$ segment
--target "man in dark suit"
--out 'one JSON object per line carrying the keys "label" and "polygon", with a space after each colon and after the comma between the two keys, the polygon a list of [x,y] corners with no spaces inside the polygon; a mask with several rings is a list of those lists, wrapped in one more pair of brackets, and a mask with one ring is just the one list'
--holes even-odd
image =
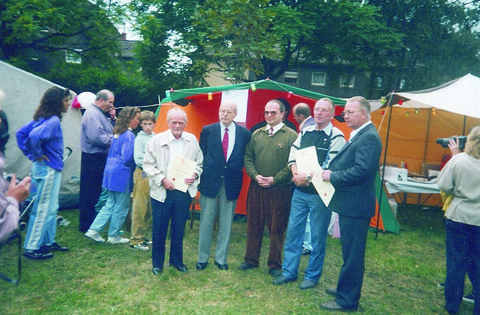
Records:
{"label": "man in dark suit", "polygon": [[327,293],[336,297],[336,299],[322,304],[323,309],[334,311],[349,311],[358,309],[364,272],[366,243],[370,219],[375,214],[376,200],[375,179],[377,174],[382,146],[381,140],[374,126],[370,120],[370,105],[365,98],[356,96],[348,100],[345,106],[344,115],[346,124],[353,130],[347,143],[332,160],[329,166],[329,170],[325,170],[322,174],[323,181],[330,181],[335,188],[335,192],[330,204],[330,208],[338,213],[340,226],[343,261],[336,288],[330,288],[326,290]]}
{"label": "man in dark suit", "polygon": [[214,261],[216,266],[221,270],[228,270],[227,258],[231,227],[237,202],[242,185],[243,177],[244,155],[245,148],[250,139],[250,132],[244,127],[237,124],[233,121],[237,114],[237,105],[231,101],[222,101],[219,110],[219,122],[204,127],[201,132],[199,143],[204,156],[204,167],[199,186],[201,211],[200,224],[198,261],[196,265],[197,270],[202,270],[206,268],[210,254],[213,224],[218,211],[219,219],[219,230]]}

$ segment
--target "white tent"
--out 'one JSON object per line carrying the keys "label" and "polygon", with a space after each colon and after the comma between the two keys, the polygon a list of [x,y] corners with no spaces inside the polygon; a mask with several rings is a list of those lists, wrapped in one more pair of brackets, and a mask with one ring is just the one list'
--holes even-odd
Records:
{"label": "white tent", "polygon": [[[31,120],[43,94],[47,88],[57,85],[49,81],[0,61],[0,88],[5,92],[5,97],[0,106],[8,117],[10,139],[6,147],[6,162],[5,173],[15,173],[18,178],[22,178],[29,174],[31,163],[22,153],[18,148],[16,143],[15,132],[22,126]],[[72,155],[65,161],[65,166],[62,173],[62,180],[60,194],[60,208],[67,208],[77,206],[78,202],[80,175],[80,163],[81,153],[79,147],[82,115],[80,109],[71,109],[63,116],[62,125],[65,147],[70,147],[73,151]]]}
{"label": "white tent", "polygon": [[394,93],[394,95],[404,100],[403,107],[410,106],[414,108],[434,108],[447,111],[454,113],[476,118],[480,118],[480,108],[479,104],[480,96],[480,78],[468,73],[467,75],[430,89],[418,91]]}
{"label": "white tent", "polygon": [[422,173],[424,163],[441,165],[449,151],[436,143],[436,138],[445,138],[455,135],[466,135],[471,127],[480,124],[480,78],[467,73],[467,75],[433,88],[419,91],[394,93],[388,96],[385,106],[393,105],[392,111],[383,107],[372,114],[372,119],[385,143],[389,140],[386,163],[399,165],[403,162],[408,163],[409,171]]}

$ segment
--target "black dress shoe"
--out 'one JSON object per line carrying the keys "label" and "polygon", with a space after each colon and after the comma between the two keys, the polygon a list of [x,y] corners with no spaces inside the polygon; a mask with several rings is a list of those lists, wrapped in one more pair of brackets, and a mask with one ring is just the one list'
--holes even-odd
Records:
{"label": "black dress shoe", "polygon": [[282,275],[282,269],[280,268],[270,268],[269,270],[269,274],[273,277],[278,277]]}
{"label": "black dress shoe", "polygon": [[199,270],[203,270],[207,267],[208,263],[209,262],[205,262],[203,263],[197,262],[196,265],[196,269]]}
{"label": "black dress shoe", "polygon": [[162,268],[154,268],[156,267],[152,268],[152,271],[154,275],[160,275],[162,272],[163,271]]}
{"label": "black dress shoe", "polygon": [[238,269],[243,271],[248,270],[253,268],[257,268],[258,266],[253,265],[246,262],[243,262],[238,268]]}
{"label": "black dress shoe", "polygon": [[217,263],[215,260],[215,264],[219,270],[228,270],[228,266],[227,264],[223,264]]}
{"label": "black dress shoe", "polygon": [[188,268],[184,265],[183,264],[181,265],[177,265],[179,266],[173,265],[172,265],[175,269],[181,272],[188,272]]}
{"label": "black dress shoe", "polygon": [[358,308],[358,307],[351,308],[347,308],[343,307],[340,305],[335,301],[331,301],[323,303],[322,303],[320,307],[323,309],[330,311],[349,312],[356,312]]}
{"label": "black dress shoe", "polygon": [[282,274],[278,277],[274,279],[272,283],[275,285],[281,285],[286,284],[286,283],[295,281],[297,279],[293,279],[286,276]]}
{"label": "black dress shoe", "polygon": [[44,260],[49,259],[53,257],[53,255],[52,253],[39,249],[41,250],[34,250],[32,251],[26,250],[23,255],[28,258],[30,259],[37,260]]}
{"label": "black dress shoe", "polygon": [[64,252],[68,251],[68,248],[66,247],[61,246],[57,243],[55,242],[50,245],[43,245],[41,249],[47,252],[54,251],[60,251]]}

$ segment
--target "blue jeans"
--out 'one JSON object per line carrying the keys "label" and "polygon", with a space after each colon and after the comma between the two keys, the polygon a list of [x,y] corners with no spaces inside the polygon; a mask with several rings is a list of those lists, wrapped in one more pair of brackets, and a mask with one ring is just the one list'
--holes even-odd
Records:
{"label": "blue jeans", "polygon": [[311,234],[310,217],[310,213],[307,217],[306,225],[305,230],[304,236],[303,247],[304,248],[310,251],[314,250],[313,249],[311,241]]}
{"label": "blue jeans", "polygon": [[43,245],[50,245],[55,242],[56,228],[57,224],[56,220],[59,204],[59,195],[61,176],[61,172],[50,167],[43,161],[41,162],[33,162],[31,170],[32,184],[33,190],[30,197],[31,199],[35,198],[29,219],[26,237],[25,236],[24,248],[27,250],[38,250]]}
{"label": "blue jeans", "polygon": [[120,234],[120,230],[124,223],[129,210],[130,200],[130,192],[128,188],[126,192],[116,192],[108,190],[108,198],[106,203],[97,215],[95,219],[90,227],[90,229],[98,232],[102,230],[107,224],[110,220],[110,223],[108,233],[108,237],[114,237]]}
{"label": "blue jeans", "polygon": [[327,232],[331,216],[331,211],[324,204],[318,194],[308,194],[295,189],[292,197],[291,208],[284,249],[283,275],[291,279],[296,279],[298,276],[298,269],[300,262],[302,251],[302,246],[307,218],[310,212],[311,236],[313,250],[309,257],[309,262],[305,274],[305,278],[316,283],[318,282],[322,272],[325,255]]}
{"label": "blue jeans", "polygon": [[[480,226],[475,226],[457,222],[447,219],[445,220],[446,234],[446,262],[447,272],[445,284],[445,298],[446,302],[445,307],[448,311],[455,313],[459,311],[460,305],[462,301],[464,290],[464,285],[466,272],[469,273],[474,292],[479,292],[480,266]],[[475,295],[474,314],[480,314],[480,302]]]}

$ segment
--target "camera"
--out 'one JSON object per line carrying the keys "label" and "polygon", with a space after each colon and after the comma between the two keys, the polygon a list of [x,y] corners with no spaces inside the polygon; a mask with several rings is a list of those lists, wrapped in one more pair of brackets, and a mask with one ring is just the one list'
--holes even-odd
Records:
{"label": "camera", "polygon": [[[457,137],[452,137],[448,138],[438,138],[436,139],[436,143],[441,145],[442,147],[447,148],[448,148],[449,141],[450,139],[454,139]],[[465,147],[467,136],[458,136],[458,141],[459,149],[462,151]]]}

